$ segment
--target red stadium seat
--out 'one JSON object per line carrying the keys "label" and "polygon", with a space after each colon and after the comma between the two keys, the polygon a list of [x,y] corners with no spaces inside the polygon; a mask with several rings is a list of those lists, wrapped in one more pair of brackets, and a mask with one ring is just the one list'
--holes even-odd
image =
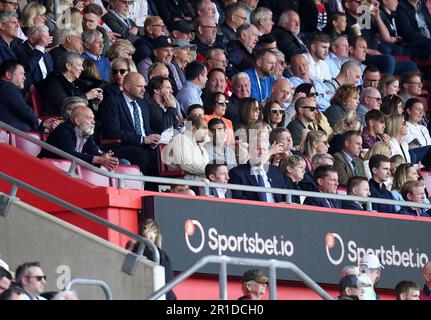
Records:
{"label": "red stadium seat", "polygon": [[[120,165],[113,171],[114,173],[123,174],[138,175],[142,175],[142,174],[139,167],[135,165]],[[134,189],[143,190],[144,188],[144,184],[142,181],[134,180],[124,180],[124,188],[127,189]],[[115,179],[112,179],[112,186],[117,187],[118,187],[118,179],[113,178]]]}
{"label": "red stadium seat", "polygon": [[8,132],[4,130],[0,130],[0,142],[10,143],[9,142],[9,134]]}
{"label": "red stadium seat", "polygon": [[[10,133],[10,136],[11,144],[17,148],[25,152],[34,156],[36,156],[40,153],[41,149],[41,147],[23,138],[12,133]],[[41,140],[41,135],[37,132],[30,131],[25,133],[39,140]]]}
{"label": "red stadium seat", "polygon": [[337,194],[346,195],[347,195],[347,189],[345,188],[340,187],[338,188],[337,189]]}
{"label": "red stadium seat", "polygon": [[43,101],[38,92],[36,88],[32,85],[30,88],[29,95],[29,101],[35,112],[38,117],[40,118],[42,110],[43,102]]}
{"label": "red stadium seat", "polygon": [[[65,172],[69,172],[72,162],[69,160],[63,159],[43,158],[41,160]],[[77,176],[81,176],[80,168],[81,167],[77,166],[75,172]]]}
{"label": "red stadium seat", "polygon": [[185,176],[188,172],[181,170],[169,170],[168,166],[162,161],[162,152],[164,148],[167,145],[161,144],[159,144],[157,150],[158,161],[159,175],[163,177],[181,177]]}
{"label": "red stadium seat", "polygon": [[[80,168],[82,179],[94,185],[104,187],[109,187],[110,185],[110,178],[106,176],[103,176],[97,173],[82,167],[80,167]],[[100,169],[107,171],[108,171],[103,165]]]}

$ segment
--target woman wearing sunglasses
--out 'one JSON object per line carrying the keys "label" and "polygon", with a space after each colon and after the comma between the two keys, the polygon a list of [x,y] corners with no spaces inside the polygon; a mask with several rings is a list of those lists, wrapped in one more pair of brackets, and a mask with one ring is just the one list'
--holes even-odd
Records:
{"label": "woman wearing sunglasses", "polygon": [[134,63],[131,59],[123,58],[117,58],[112,61],[110,71],[110,83],[104,87],[104,93],[105,97],[115,95],[121,93],[123,90],[123,82],[126,75],[130,72],[138,72]]}
{"label": "woman wearing sunglasses", "polygon": [[226,144],[229,145],[234,144],[234,134],[232,121],[224,117],[226,112],[227,107],[229,103],[228,99],[223,92],[207,92],[204,99],[204,107],[205,113],[204,118],[207,123],[212,119],[215,118],[221,119],[226,126]]}
{"label": "woman wearing sunglasses", "polygon": [[285,109],[276,101],[268,101],[265,105],[263,111],[263,119],[266,123],[270,125],[271,129],[274,129],[278,127],[284,127],[285,115]]}

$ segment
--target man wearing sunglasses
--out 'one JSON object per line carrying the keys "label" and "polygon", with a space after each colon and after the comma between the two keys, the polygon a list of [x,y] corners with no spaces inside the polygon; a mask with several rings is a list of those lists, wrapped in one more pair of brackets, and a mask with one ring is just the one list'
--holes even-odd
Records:
{"label": "man wearing sunglasses", "polygon": [[46,283],[46,277],[41,267],[39,262],[35,262],[26,262],[22,264],[16,269],[15,274],[16,283],[23,289],[25,290],[28,296],[29,300],[47,300],[43,297],[41,295],[44,291]]}
{"label": "man wearing sunglasses", "polygon": [[293,145],[295,148],[299,146],[302,138],[303,130],[312,130],[312,128],[310,127],[315,119],[317,111],[316,104],[315,100],[311,98],[305,97],[297,100],[295,104],[296,116],[295,120],[291,121],[287,127],[290,132],[292,136],[293,141]]}

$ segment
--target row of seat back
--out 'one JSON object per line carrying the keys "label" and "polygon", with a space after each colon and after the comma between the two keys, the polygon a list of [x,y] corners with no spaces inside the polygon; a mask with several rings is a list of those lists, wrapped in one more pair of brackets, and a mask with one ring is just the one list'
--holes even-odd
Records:
{"label": "row of seat back", "polygon": [[9,144],[9,134],[8,132],[4,130],[0,130],[0,142],[7,143]]}
{"label": "row of seat back", "polygon": [[159,171],[159,175],[163,177],[184,177],[187,173],[186,171],[182,170],[170,170],[167,165],[163,162],[162,158],[162,154],[163,150],[166,146],[165,144],[159,144],[157,149],[158,167]]}

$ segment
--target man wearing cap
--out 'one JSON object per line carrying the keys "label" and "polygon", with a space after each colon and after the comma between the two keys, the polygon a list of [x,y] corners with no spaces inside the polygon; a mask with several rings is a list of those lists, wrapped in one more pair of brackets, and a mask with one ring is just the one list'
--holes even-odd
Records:
{"label": "man wearing cap", "polygon": [[192,34],[193,28],[190,24],[190,23],[184,20],[176,20],[168,24],[168,28],[170,33],[171,38],[180,40],[184,40],[191,41],[192,39]]}
{"label": "man wearing cap", "polygon": [[151,16],[146,19],[144,25],[144,29],[145,35],[141,38],[137,39],[133,45],[135,46],[136,50],[133,56],[133,60],[137,66],[143,59],[149,57],[152,53],[153,47],[153,43],[155,39],[165,34],[165,25],[162,19],[158,16]]}
{"label": "man wearing cap", "polygon": [[244,295],[237,299],[239,300],[259,300],[265,293],[268,281],[268,279],[260,270],[256,269],[252,269],[245,272],[241,280],[242,286],[241,288],[244,294]]}
{"label": "man wearing cap", "polygon": [[153,40],[153,46],[152,55],[146,58],[139,63],[137,67],[138,71],[143,75],[146,81],[148,81],[148,70],[151,65],[156,62],[162,62],[168,67],[169,71],[169,77],[172,83],[174,95],[176,95],[179,90],[178,87],[182,88],[182,84],[180,76],[178,73],[177,69],[173,66],[172,61],[174,53],[174,50],[178,45],[174,43],[170,37],[162,35],[157,38]]}
{"label": "man wearing cap", "polygon": [[360,300],[363,293],[364,292],[363,285],[357,275],[345,275],[339,282],[338,287],[340,294],[338,297],[338,300]]}
{"label": "man wearing cap", "polygon": [[182,90],[182,86],[186,83],[185,72],[185,68],[188,64],[194,60],[192,56],[191,51],[196,51],[196,46],[192,44],[187,40],[176,39],[172,42],[178,46],[174,48],[174,57],[172,60],[172,65],[176,70],[180,78],[180,82],[176,83],[178,91]]}
{"label": "man wearing cap", "polygon": [[379,259],[376,255],[372,254],[367,254],[360,260],[359,267],[361,276],[364,280],[368,280],[371,285],[370,287],[365,288],[363,296],[363,300],[380,300],[380,297],[375,293],[374,286],[379,282],[381,275],[381,270],[384,268]]}

